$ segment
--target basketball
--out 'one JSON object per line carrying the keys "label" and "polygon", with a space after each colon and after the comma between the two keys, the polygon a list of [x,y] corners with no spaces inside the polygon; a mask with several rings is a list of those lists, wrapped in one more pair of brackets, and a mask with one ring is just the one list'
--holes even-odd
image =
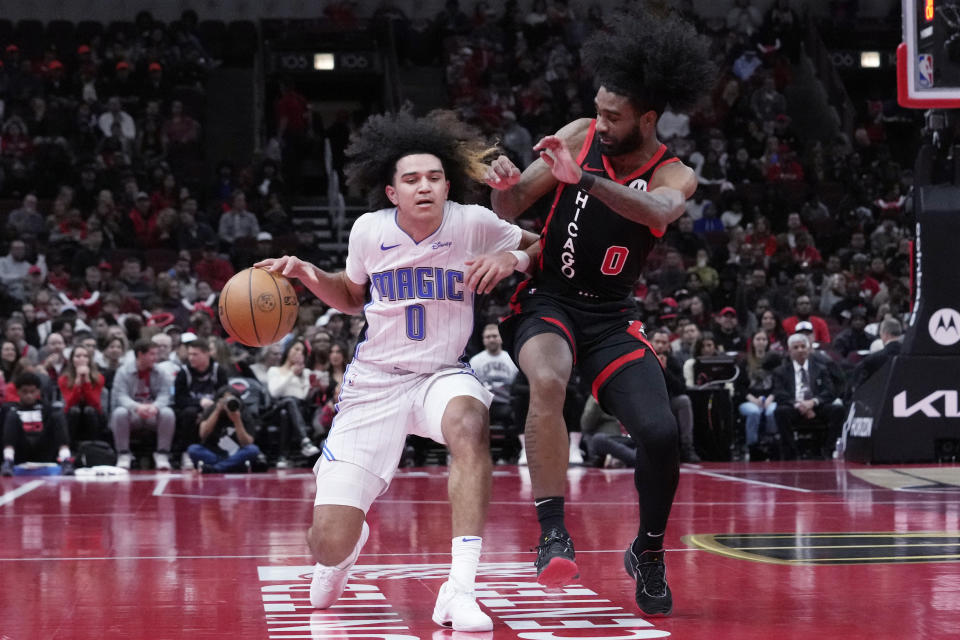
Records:
{"label": "basketball", "polygon": [[229,335],[244,345],[257,347],[273,344],[289,333],[296,323],[299,307],[298,299],[291,283],[286,277],[260,268],[248,268],[236,274],[224,285],[219,297],[219,315],[221,323]]}

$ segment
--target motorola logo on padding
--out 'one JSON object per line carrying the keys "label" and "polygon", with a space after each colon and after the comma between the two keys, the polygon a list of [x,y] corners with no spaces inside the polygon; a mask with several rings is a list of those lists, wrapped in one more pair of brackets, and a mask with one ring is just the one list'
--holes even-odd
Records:
{"label": "motorola logo on padding", "polygon": [[928,328],[931,338],[937,343],[944,346],[950,346],[960,342],[960,312],[950,308],[942,308],[933,313],[929,321]]}

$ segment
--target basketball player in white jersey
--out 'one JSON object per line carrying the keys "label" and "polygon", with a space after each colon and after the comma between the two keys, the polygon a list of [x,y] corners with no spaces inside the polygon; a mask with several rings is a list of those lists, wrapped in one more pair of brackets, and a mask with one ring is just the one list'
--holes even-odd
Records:
{"label": "basketball player in white jersey", "polygon": [[395,116],[372,116],[350,143],[347,173],[350,183],[371,194],[371,204],[380,209],[360,216],[351,230],[345,271],[331,274],[289,255],[254,265],[298,279],[327,304],[347,313],[365,313],[367,327],[344,377],[337,415],[315,470],[317,489],[313,522],[306,537],[316,563],[310,594],[312,606],[327,609],[344,591],[349,571],[370,533],[365,517],[373,501],[386,490],[397,468],[408,433],[423,436],[447,445],[451,454],[448,488],[452,511],[452,562],[449,580],[441,587],[433,614],[434,622],[461,631],[489,631],[493,621],[478,607],[473,592],[491,483],[488,418],[491,395],[460,358],[473,328],[473,292],[485,293],[516,268],[525,269],[538,250],[535,236],[503,221],[487,208],[455,202],[467,196],[472,181],[484,175],[486,149],[477,132],[448,112],[435,112],[420,120],[403,111]]}

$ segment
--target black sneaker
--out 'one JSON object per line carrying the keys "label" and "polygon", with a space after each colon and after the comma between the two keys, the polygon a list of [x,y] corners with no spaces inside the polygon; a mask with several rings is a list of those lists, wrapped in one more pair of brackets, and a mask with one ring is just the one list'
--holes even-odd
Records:
{"label": "black sneaker", "polygon": [[8,477],[14,475],[13,462],[5,459],[0,466],[0,476],[4,476]]}
{"label": "black sneaker", "polygon": [[75,467],[73,458],[66,458],[60,461],[61,475],[66,476],[70,476],[75,475]]}
{"label": "black sneaker", "polygon": [[636,602],[641,611],[648,616],[669,616],[672,612],[673,603],[671,590],[667,584],[665,574],[664,551],[644,551],[638,559],[632,542],[625,552],[624,562],[626,571],[631,578],[636,580]]}
{"label": "black sneaker", "polygon": [[574,560],[575,556],[574,548],[570,535],[555,527],[542,537],[540,543],[537,547],[538,554],[535,564],[538,576],[537,582],[549,588],[559,588],[569,583],[574,579],[579,577],[579,570]]}

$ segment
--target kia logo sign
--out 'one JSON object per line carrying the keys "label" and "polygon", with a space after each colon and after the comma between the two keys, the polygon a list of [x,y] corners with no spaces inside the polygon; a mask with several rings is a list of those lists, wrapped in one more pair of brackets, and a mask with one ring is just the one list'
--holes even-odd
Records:
{"label": "kia logo sign", "polygon": [[942,308],[933,313],[929,321],[928,328],[931,338],[937,343],[943,346],[951,346],[960,341],[960,313],[951,308]]}
{"label": "kia logo sign", "polygon": [[[935,418],[945,417],[950,418],[960,418],[960,410],[958,410],[958,392],[954,390],[939,390],[933,392],[911,405],[907,404],[907,391],[902,391],[893,398],[893,416],[897,418],[906,418],[918,413],[923,413],[926,417]],[[943,398],[942,404],[938,401]]]}

